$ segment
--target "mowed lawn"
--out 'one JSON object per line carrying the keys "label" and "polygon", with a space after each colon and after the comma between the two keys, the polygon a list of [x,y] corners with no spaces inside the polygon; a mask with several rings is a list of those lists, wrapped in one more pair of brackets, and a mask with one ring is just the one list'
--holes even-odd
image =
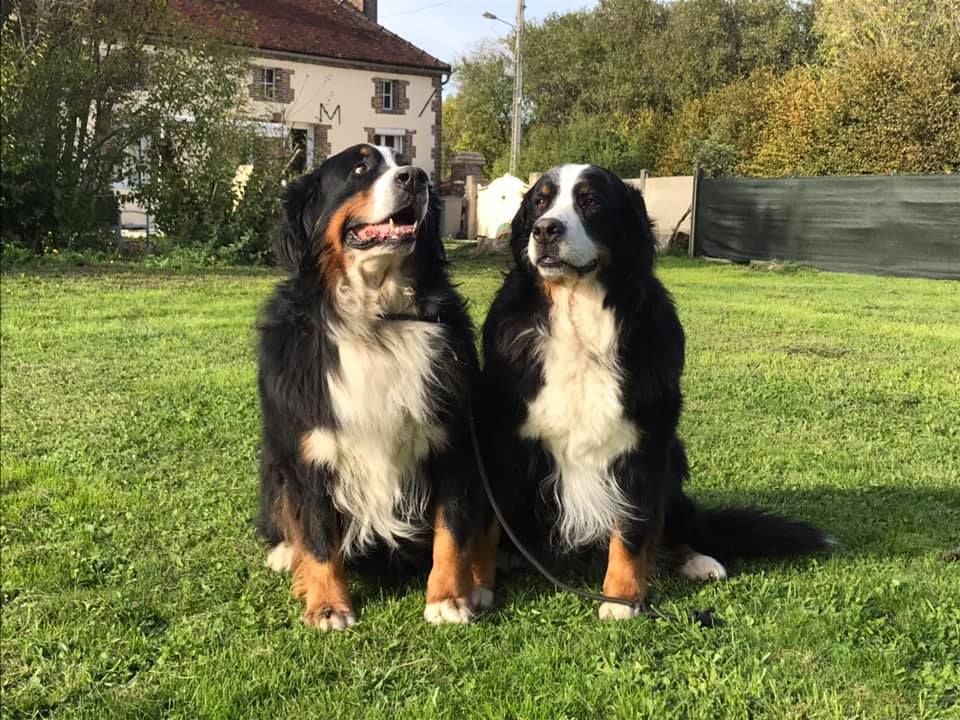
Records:
{"label": "mowed lawn", "polygon": [[[152,272],[133,270],[7,272],[2,290],[2,717],[175,718],[772,718],[959,718],[960,703],[960,565],[948,555],[960,545],[960,283],[795,271],[772,272],[667,258],[658,271],[675,296],[688,336],[685,435],[693,465],[692,493],[704,504],[755,504],[821,524],[845,543],[841,553],[788,563],[739,563],[727,582],[703,586],[669,576],[654,582],[655,603],[674,620],[599,623],[594,607],[522,572],[505,578],[496,608],[469,627],[432,627],[422,622],[422,578],[398,589],[352,582],[362,621],[349,633],[324,635],[303,626],[286,578],[269,572],[251,526],[257,494],[258,420],[253,346],[255,316],[277,275],[258,271]],[[453,264],[478,324],[498,284],[504,259],[478,261],[459,250]],[[725,624],[704,630],[686,619],[690,610],[714,608]],[[598,574],[572,580],[596,588]]]}

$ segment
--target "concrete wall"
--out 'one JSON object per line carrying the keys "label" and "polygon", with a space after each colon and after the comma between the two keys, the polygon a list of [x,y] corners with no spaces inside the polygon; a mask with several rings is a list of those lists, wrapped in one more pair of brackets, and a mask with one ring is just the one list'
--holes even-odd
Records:
{"label": "concrete wall", "polygon": [[[671,234],[678,221],[692,204],[693,176],[671,176],[669,177],[649,177],[645,179],[631,179],[626,181],[639,188],[643,192],[648,214],[653,221],[659,249],[665,249]],[[689,214],[679,228],[682,233],[690,234],[690,217]]]}
{"label": "concrete wall", "polygon": [[461,231],[461,218],[464,199],[458,195],[448,195],[442,197],[442,237],[454,237]]}
{"label": "concrete wall", "polygon": [[[416,165],[433,175],[436,169],[434,125],[436,121],[435,108],[430,100],[437,78],[425,75],[405,74],[384,69],[357,69],[328,66],[294,59],[270,55],[253,59],[252,63],[260,67],[279,69],[289,72],[289,85],[293,98],[288,102],[249,99],[247,108],[252,119],[268,123],[281,123],[288,128],[308,130],[308,168],[314,165],[314,159],[321,159],[357,143],[368,142],[372,133],[381,129],[407,134],[413,146],[404,148],[404,153]],[[375,91],[374,78],[406,81],[405,91],[408,102],[406,108],[397,113],[377,112],[372,101]],[[326,144],[330,146],[316,151],[315,144]]]}

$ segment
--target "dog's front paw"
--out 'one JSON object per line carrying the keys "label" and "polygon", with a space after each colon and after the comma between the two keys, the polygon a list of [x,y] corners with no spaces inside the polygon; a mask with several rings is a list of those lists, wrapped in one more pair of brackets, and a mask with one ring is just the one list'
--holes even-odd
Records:
{"label": "dog's front paw", "polygon": [[475,585],[472,590],[471,595],[471,602],[474,609],[478,610],[491,608],[494,603],[494,591],[488,588],[479,585]]}
{"label": "dog's front paw", "polygon": [[344,630],[356,624],[357,620],[352,608],[344,606],[335,606],[328,604],[321,604],[316,607],[306,609],[303,615],[303,622],[309,626],[315,627],[322,631],[337,631]]}
{"label": "dog's front paw", "polygon": [[424,612],[424,619],[431,624],[468,624],[473,620],[474,614],[470,599],[464,598],[450,598],[434,602],[427,602]]}
{"label": "dog's front paw", "polygon": [[638,617],[641,613],[641,607],[638,605],[626,605],[618,603],[604,602],[600,604],[598,611],[598,616],[600,620],[628,620]]}

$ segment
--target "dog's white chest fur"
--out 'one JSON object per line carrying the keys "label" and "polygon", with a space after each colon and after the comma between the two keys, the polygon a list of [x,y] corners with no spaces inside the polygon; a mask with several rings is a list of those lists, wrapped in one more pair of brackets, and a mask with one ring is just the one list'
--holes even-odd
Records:
{"label": "dog's white chest fur", "polygon": [[413,537],[422,530],[429,491],[421,467],[430,450],[446,442],[444,429],[435,423],[428,400],[433,358],[443,351],[446,340],[442,326],[417,321],[387,321],[368,326],[344,328],[334,333],[339,351],[339,368],[326,373],[332,406],[340,427],[336,431],[316,429],[306,435],[301,449],[306,460],[336,468],[336,478],[331,489],[333,504],[344,514],[343,551],[348,555],[371,545],[378,537],[393,546],[400,540]]}
{"label": "dog's white chest fur", "polygon": [[549,328],[544,330],[539,349],[543,365],[544,386],[528,408],[528,417],[520,433],[525,437],[540,440],[552,456],[555,465],[554,488],[560,511],[558,530],[561,540],[572,548],[607,539],[620,520],[636,514],[610,472],[612,463],[621,455],[637,446],[639,435],[637,427],[625,416],[621,396],[621,371],[617,361],[618,327],[613,311],[603,307],[603,289],[597,284],[583,282],[571,289],[565,287],[554,290]]}

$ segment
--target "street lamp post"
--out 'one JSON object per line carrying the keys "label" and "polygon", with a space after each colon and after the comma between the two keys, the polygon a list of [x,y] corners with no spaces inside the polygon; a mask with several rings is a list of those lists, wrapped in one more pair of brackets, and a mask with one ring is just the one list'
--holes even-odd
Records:
{"label": "street lamp post", "polygon": [[515,32],[514,67],[514,79],[512,105],[512,113],[511,136],[509,170],[510,174],[516,176],[521,140],[521,106],[523,90],[523,72],[522,61],[524,18],[524,0],[517,0],[516,21],[515,25],[504,20],[489,12],[484,12],[482,17],[501,22],[513,28]]}

